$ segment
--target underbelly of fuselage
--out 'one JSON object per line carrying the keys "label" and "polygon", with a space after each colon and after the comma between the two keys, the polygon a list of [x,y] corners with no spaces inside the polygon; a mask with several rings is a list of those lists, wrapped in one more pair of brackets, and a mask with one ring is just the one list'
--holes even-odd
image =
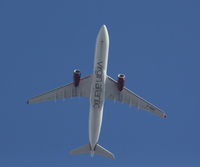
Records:
{"label": "underbelly of fuselage", "polygon": [[90,100],[90,104],[89,125],[89,135],[90,145],[92,149],[94,149],[98,141],[100,133],[102,123],[103,111],[105,96],[105,85],[107,74],[107,62],[108,58],[109,40],[107,29],[106,30],[105,25],[100,31],[97,37],[95,54],[94,69],[93,78],[92,80]]}
{"label": "underbelly of fuselage", "polygon": [[90,105],[89,124],[89,137],[90,143],[92,148],[94,148],[98,141],[102,123],[103,111],[105,95],[105,79],[106,75],[103,72],[103,70],[96,70],[94,75],[93,76],[93,81],[91,90]]}

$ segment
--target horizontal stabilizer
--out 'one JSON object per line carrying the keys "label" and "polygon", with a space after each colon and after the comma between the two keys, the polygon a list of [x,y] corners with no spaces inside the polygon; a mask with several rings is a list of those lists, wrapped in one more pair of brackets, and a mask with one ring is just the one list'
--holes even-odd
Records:
{"label": "horizontal stabilizer", "polygon": [[90,147],[90,145],[88,144],[83,146],[82,146],[75,149],[71,151],[70,152],[71,155],[75,155],[82,154],[90,153],[91,152]]}
{"label": "horizontal stabilizer", "polygon": [[72,155],[84,154],[89,153],[93,156],[93,154],[96,154],[101,155],[105,157],[113,159],[115,158],[114,154],[113,154],[98,144],[97,143],[94,150],[91,150],[91,148],[89,144],[87,145],[85,145],[75,149],[71,151],[70,152],[71,156]]}
{"label": "horizontal stabilizer", "polygon": [[95,154],[98,154],[112,159],[116,159],[115,158],[114,154],[113,154],[109,151],[104,148],[98,144],[97,144],[95,148]]}

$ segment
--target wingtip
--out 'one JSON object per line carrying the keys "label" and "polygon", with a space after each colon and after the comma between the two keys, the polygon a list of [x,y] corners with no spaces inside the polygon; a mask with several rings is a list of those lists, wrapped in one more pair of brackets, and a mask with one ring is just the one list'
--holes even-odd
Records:
{"label": "wingtip", "polygon": [[163,118],[167,118],[167,114],[165,114],[164,113]]}
{"label": "wingtip", "polygon": [[114,156],[113,154],[112,159],[115,159],[115,155]]}

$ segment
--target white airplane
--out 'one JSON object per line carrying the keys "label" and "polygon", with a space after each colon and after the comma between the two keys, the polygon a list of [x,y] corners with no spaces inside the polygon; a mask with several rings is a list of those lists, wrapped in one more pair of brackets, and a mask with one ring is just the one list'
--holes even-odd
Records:
{"label": "white airplane", "polygon": [[107,75],[107,67],[109,47],[109,37],[107,29],[105,25],[103,25],[100,30],[97,37],[96,44],[95,56],[93,74],[83,78],[81,78],[81,73],[79,69],[75,69],[73,75],[73,82],[61,87],[40,95],[32,98],[27,101],[28,104],[40,102],[53,100],[62,99],[73,97],[86,97],[90,98],[89,126],[89,144],[80,147],[71,151],[70,154],[74,155],[81,154],[90,153],[92,157],[95,153],[106,157],[114,159],[115,158],[114,154],[113,154],[98,144],[97,145],[99,137],[102,123],[104,103],[105,99],[109,99],[116,100],[141,109],[151,112],[165,118],[168,116],[162,110],[137,95],[125,87],[124,88],[125,78],[125,74],[118,74],[118,80],[116,81]]}

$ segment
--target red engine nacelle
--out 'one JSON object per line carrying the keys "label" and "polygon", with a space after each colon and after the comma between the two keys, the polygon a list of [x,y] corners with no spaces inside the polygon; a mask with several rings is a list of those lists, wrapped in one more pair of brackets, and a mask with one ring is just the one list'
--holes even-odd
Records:
{"label": "red engine nacelle", "polygon": [[123,90],[125,82],[125,75],[123,74],[119,74],[118,77],[118,90],[121,91]]}
{"label": "red engine nacelle", "polygon": [[73,77],[74,85],[76,88],[78,86],[80,82],[81,74],[80,70],[76,69],[75,69],[73,73]]}

